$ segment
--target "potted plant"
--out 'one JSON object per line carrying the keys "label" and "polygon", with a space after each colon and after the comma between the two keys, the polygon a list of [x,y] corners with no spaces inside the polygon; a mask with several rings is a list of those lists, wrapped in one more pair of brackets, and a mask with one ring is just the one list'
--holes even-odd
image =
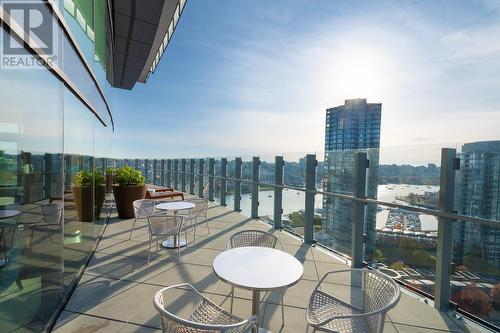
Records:
{"label": "potted plant", "polygon": [[74,178],[72,189],[73,194],[78,217],[80,221],[91,222],[99,219],[103,204],[105,195],[105,190],[104,179],[101,173],[95,170],[91,171],[84,170],[77,173]]}
{"label": "potted plant", "polygon": [[125,166],[125,167],[118,169],[115,176],[116,182],[113,186],[113,191],[117,210],[119,218],[134,218],[133,201],[144,198],[146,193],[145,179],[140,171],[131,167]]}
{"label": "potted plant", "polygon": [[110,167],[109,166],[106,170],[106,193],[110,193],[113,191],[112,187],[115,182],[116,168]]}

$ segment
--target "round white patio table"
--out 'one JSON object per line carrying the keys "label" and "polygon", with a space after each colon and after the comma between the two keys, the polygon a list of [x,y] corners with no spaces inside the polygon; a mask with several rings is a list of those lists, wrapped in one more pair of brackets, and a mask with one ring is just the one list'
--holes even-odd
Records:
{"label": "round white patio table", "polygon": [[[303,272],[303,265],[294,257],[286,252],[271,248],[261,247],[241,247],[228,250],[223,252],[216,257],[213,262],[213,269],[215,273],[221,280],[234,286],[252,291],[252,314],[259,317],[260,297],[260,291],[266,291],[279,290],[294,285],[302,278]],[[269,332],[260,327],[258,332]]]}
{"label": "round white patio table", "polygon": [[[195,207],[194,203],[183,201],[175,201],[173,202],[169,202],[158,204],[154,207],[160,210],[172,210],[175,216],[179,210],[191,209]],[[175,235],[173,240],[166,240],[161,244],[163,247],[171,249],[171,248],[184,247],[187,243],[187,239],[183,238],[178,239]]]}

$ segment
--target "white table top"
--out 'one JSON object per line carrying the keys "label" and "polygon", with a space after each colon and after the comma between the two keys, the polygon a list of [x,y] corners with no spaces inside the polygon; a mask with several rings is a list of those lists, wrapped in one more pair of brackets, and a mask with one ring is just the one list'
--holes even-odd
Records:
{"label": "white table top", "polygon": [[21,211],[17,210],[0,210],[0,219],[5,219],[13,217],[18,215],[21,214]]}
{"label": "white table top", "polygon": [[155,206],[157,209],[162,210],[179,210],[190,209],[195,207],[195,204],[190,202],[182,201],[176,201],[172,202],[162,203]]}
{"label": "white table top", "polygon": [[251,290],[270,290],[279,289],[290,286],[298,282],[302,278],[303,272],[303,265],[293,256],[285,252],[276,249],[261,247],[241,247],[224,251],[215,258],[213,264],[213,269],[215,273],[221,280],[238,287]]}

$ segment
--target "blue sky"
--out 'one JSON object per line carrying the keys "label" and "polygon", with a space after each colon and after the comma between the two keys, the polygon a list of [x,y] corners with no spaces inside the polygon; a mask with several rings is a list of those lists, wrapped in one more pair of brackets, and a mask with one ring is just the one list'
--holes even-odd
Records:
{"label": "blue sky", "polygon": [[[112,98],[116,128],[114,148],[116,157],[189,157],[314,152],[323,155],[325,108],[342,104],[345,98],[368,98],[369,102],[382,102],[382,124],[381,143],[383,147],[423,146],[422,150],[437,151],[436,147],[464,142],[500,139],[500,2],[495,0],[449,1],[311,1],[282,0],[277,1],[189,0],[176,32],[157,70],[146,84],[137,84],[132,92],[115,90]],[[388,152],[406,150],[402,148],[386,148]]]}

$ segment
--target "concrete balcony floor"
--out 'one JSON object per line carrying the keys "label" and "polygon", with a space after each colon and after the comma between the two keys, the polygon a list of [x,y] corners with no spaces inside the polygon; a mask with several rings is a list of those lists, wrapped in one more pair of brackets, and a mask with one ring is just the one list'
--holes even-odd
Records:
{"label": "concrete balcony floor", "polygon": [[[304,264],[303,280],[287,290],[284,296],[286,325],[281,328],[281,312],[279,306],[279,293],[267,293],[261,306],[261,325],[273,332],[306,332],[305,308],[310,295],[318,280],[328,271],[344,269],[348,266],[323,250],[307,246],[298,239],[285,232],[274,231],[270,226],[262,222],[250,219],[225,207],[211,205],[208,211],[210,235],[202,222],[198,224],[196,241],[191,241],[188,249],[183,249],[181,253],[181,264],[177,264],[177,251],[160,248],[157,252],[153,250],[151,263],[147,267],[148,229],[146,221],[138,221],[132,231],[133,220],[122,220],[112,216],[97,250],[66,307],[58,319],[54,332],[161,332],[160,320],[152,301],[154,293],[164,286],[188,282],[224,308],[229,309],[231,300],[227,297],[231,288],[222,282],[215,291],[218,281],[212,270],[213,259],[226,248],[227,241],[233,233],[246,229],[259,229],[276,233],[284,244],[287,252],[293,255]],[[412,295],[403,292],[399,305],[388,313],[384,332],[482,332],[480,328],[461,319],[456,319],[452,313],[439,312]],[[251,292],[236,289],[235,314],[245,318],[251,314]],[[175,299],[176,305],[187,314],[193,305],[190,299]]]}

